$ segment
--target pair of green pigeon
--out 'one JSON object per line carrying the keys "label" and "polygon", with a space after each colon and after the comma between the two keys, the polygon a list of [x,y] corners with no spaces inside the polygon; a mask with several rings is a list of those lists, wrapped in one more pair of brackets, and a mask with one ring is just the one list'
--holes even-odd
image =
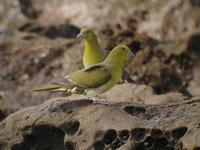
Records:
{"label": "pair of green pigeon", "polygon": [[85,68],[80,70],[76,71],[64,76],[64,80],[65,79],[70,82],[67,84],[52,83],[52,85],[47,87],[36,89],[33,90],[36,91],[61,91],[69,93],[77,93],[84,94],[90,97],[95,97],[95,96],[108,90],[111,88],[121,80],[121,78],[123,70],[123,66],[125,59],[127,55],[134,55],[126,45],[118,45],[112,49],[110,53],[106,56],[106,52],[102,49],[97,40],[96,36],[92,30],[83,28],[77,36],[78,37],[83,37],[85,46],[83,56],[83,63]]}

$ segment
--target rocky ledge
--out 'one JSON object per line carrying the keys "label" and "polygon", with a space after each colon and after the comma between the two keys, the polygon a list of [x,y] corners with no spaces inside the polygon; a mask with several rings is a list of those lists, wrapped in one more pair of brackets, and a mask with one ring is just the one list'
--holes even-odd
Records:
{"label": "rocky ledge", "polygon": [[5,150],[9,149],[14,150],[30,150],[34,149],[41,150],[85,150],[89,149],[100,150],[108,149],[131,150],[154,149],[161,150],[171,150],[194,149],[196,150],[200,148],[200,117],[199,113],[200,103],[200,98],[194,98],[168,105],[140,105],[127,102],[116,103],[110,103],[103,101],[94,101],[87,99],[77,99],[71,100],[68,98],[56,98],[48,101],[40,105],[27,108],[14,113],[9,116],[0,123],[0,149]]}

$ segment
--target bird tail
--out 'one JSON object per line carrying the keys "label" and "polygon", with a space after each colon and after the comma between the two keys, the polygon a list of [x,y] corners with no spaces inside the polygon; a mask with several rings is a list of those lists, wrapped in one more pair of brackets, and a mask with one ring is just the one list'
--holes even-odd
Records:
{"label": "bird tail", "polygon": [[32,91],[39,92],[47,91],[58,92],[67,92],[71,91],[74,87],[74,86],[63,84],[55,82],[54,81],[51,85],[47,85],[39,88],[32,89]]}

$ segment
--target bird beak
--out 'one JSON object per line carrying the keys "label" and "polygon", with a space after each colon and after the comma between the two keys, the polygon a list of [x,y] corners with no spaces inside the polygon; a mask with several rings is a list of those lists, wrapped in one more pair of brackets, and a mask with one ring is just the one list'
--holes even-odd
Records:
{"label": "bird beak", "polygon": [[81,31],[77,36],[77,38],[83,37],[83,35]]}
{"label": "bird beak", "polygon": [[130,49],[128,52],[129,57],[130,56],[134,56],[134,54]]}

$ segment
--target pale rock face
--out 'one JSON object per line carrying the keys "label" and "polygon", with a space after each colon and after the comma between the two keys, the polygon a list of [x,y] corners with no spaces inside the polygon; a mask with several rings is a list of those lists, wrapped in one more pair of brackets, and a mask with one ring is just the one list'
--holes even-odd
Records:
{"label": "pale rock face", "polygon": [[[200,17],[198,8],[193,1],[182,1],[178,0],[168,1],[154,1],[156,0],[144,1],[132,0],[128,1],[112,0],[108,1],[110,2],[95,0],[92,1],[88,0],[83,1],[81,0],[72,1],[74,0],[46,0],[41,2],[40,0],[32,0],[33,7],[40,12],[42,9],[42,12],[38,18],[38,22],[44,25],[61,24],[67,22],[69,22],[77,26],[97,28],[104,26],[108,24],[114,24],[122,22],[127,20],[127,15],[141,22],[138,28],[139,33],[147,33],[150,37],[154,37],[156,39],[172,40],[177,38],[181,36],[189,31],[199,28],[198,22]],[[47,23],[46,18],[50,19]]]}
{"label": "pale rock face", "polygon": [[154,148],[166,148],[166,146],[170,149],[191,149],[200,146],[199,128],[198,128],[200,100],[199,98],[188,100],[187,102],[170,105],[150,106],[138,105],[131,103],[119,103],[105,104],[101,101],[97,102],[93,102],[92,100],[82,99],[83,100],[78,99],[70,100],[66,98],[56,98],[58,99],[51,100],[41,105],[28,108],[17,112],[11,115],[0,123],[0,138],[1,148],[4,149],[26,150],[31,148],[40,149],[58,149],[63,150],[68,148],[75,149],[95,149],[99,148],[103,149],[108,147],[113,148],[125,149]]}

